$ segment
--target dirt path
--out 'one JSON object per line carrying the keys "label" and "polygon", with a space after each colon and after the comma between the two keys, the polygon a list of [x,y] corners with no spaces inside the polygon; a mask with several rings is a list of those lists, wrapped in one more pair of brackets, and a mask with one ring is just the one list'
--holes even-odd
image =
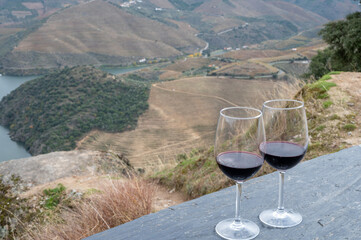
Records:
{"label": "dirt path", "polygon": [[233,106],[238,106],[238,105],[228,100],[218,96],[208,95],[204,94],[194,93],[172,89],[172,90],[167,88],[161,87],[156,84],[153,84],[152,86],[159,89],[170,92],[174,92],[186,94],[196,96],[202,97],[213,98],[224,102],[232,105]]}

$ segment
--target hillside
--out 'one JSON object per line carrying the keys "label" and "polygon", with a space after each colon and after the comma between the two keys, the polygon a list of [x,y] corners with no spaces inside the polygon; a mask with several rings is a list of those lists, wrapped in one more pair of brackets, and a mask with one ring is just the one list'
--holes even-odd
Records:
{"label": "hillside", "polygon": [[[135,1],[131,3],[125,3],[120,0],[105,0],[85,1],[66,0],[56,3],[52,1],[40,2],[24,2],[18,0],[13,3],[6,1],[4,17],[14,4],[18,12],[28,9],[31,13],[38,14],[45,11],[49,13],[30,19],[24,17],[25,24],[17,25],[27,29],[27,33],[17,36],[13,34],[4,41],[0,50],[2,72],[14,74],[19,70],[30,73],[30,69],[43,69],[58,68],[64,66],[87,65],[129,65],[143,58],[152,59],[160,58],[164,59],[173,58],[180,55],[198,52],[207,46],[209,51],[232,47],[241,49],[244,45],[261,48],[288,49],[314,43],[319,26],[332,19],[338,19],[355,10],[357,3],[350,0],[346,1],[321,1],[307,5],[294,1],[274,1],[268,0],[242,1],[230,0],[224,1],[206,0],[188,1],[184,0],[176,1],[171,0]],[[14,25],[0,25],[0,32],[2,27],[17,27]],[[274,42],[281,39],[286,40],[281,43]]]}
{"label": "hillside", "polygon": [[[308,123],[308,128],[310,140],[308,149],[304,161],[323,155],[335,152],[348,147],[360,144],[361,130],[359,127],[361,123],[361,96],[360,92],[361,86],[361,73],[347,73],[333,72],[313,83],[305,85],[294,97],[303,100],[305,104]],[[213,147],[208,147],[194,150],[177,156],[177,163],[172,168],[166,168],[152,175],[151,178],[170,189],[175,189],[181,192],[191,199],[210,193],[234,184],[234,182],[228,179],[220,170],[214,158]],[[272,167],[265,163],[255,177],[275,171]]]}
{"label": "hillside", "polygon": [[72,4],[76,4],[85,0],[49,0],[45,1],[41,0],[0,0],[0,7],[1,5],[0,14],[0,24],[8,26],[22,24],[26,25],[30,21],[39,19],[44,18],[50,15],[60,9],[67,6]]}
{"label": "hillside", "polygon": [[[283,1],[271,2],[259,0],[248,1],[244,0],[237,1],[233,0],[225,1],[220,1],[213,0],[209,1],[204,1],[202,5],[198,7],[195,11],[208,15],[231,16],[237,16],[246,22],[251,23],[258,19],[278,20],[280,21],[285,20],[299,28],[300,30],[314,26],[320,25],[325,22],[327,22],[327,18],[321,17],[314,13],[292,4],[287,3]],[[268,24],[265,20],[263,24]]]}
{"label": "hillside", "polygon": [[102,0],[97,0],[89,3],[79,5],[65,9],[50,17],[44,25],[24,39],[3,62],[3,68],[32,68],[36,67],[51,68],[67,65],[88,64],[119,64],[136,61],[144,57],[149,58],[166,58],[196,51],[204,47],[206,43],[195,37],[191,29],[179,27],[175,28],[159,22],[127,13],[119,7]]}
{"label": "hillside", "polygon": [[52,74],[27,82],[3,98],[0,104],[0,123],[10,129],[10,135],[13,140],[23,143],[32,155],[62,150],[70,150],[75,148],[75,141],[79,140],[84,134],[94,129],[110,132],[119,132],[135,128],[138,118],[148,107],[147,101],[149,89],[143,85],[125,84],[111,75],[91,67],[76,67],[72,68],[66,68],[58,73]]}
{"label": "hillside", "polygon": [[[156,186],[152,184],[143,185],[142,180],[127,179],[119,175],[123,169],[131,168],[126,159],[119,155],[109,152],[75,151],[53,153],[25,159],[11,161],[0,164],[0,173],[5,177],[0,179],[5,199],[10,203],[3,206],[6,210],[14,210],[18,206],[22,206],[22,212],[14,211],[17,218],[22,220],[21,225],[17,222],[11,228],[17,228],[16,234],[30,240],[35,236],[41,239],[54,239],[64,234],[65,230],[69,235],[63,239],[79,239],[69,234],[74,234],[74,225],[78,226],[75,231],[81,231],[83,237],[108,229],[111,222],[106,213],[110,212],[113,219],[118,219],[127,214],[135,212],[140,214],[123,222],[116,222],[115,226],[166,207],[182,202],[187,198],[192,199],[234,184],[219,169],[214,158],[213,149],[209,143],[206,150],[193,149],[177,156],[176,164],[159,172],[151,174],[150,179],[166,187]],[[360,73],[346,73],[334,72],[313,83],[305,85],[295,97],[304,99],[306,106],[311,140],[306,159],[337,151],[343,148],[359,144],[361,133],[359,128],[361,119],[360,110],[360,90],[361,77]],[[126,184],[134,182],[138,191],[131,191],[127,188],[119,188],[119,192],[132,197],[124,199],[121,195],[115,195],[113,189],[117,190],[120,182]],[[77,207],[85,205],[91,201],[91,209],[96,209],[94,215],[79,215]],[[8,179],[13,173],[23,175],[24,182],[17,180],[13,186],[4,180]],[[150,200],[151,210],[139,213],[139,207]],[[257,176],[275,171],[265,163],[262,169]],[[46,219],[35,227],[32,221],[36,218]],[[94,230],[106,218],[108,225]],[[24,223],[32,230],[30,235],[22,228]],[[95,199],[103,199],[103,205],[96,205]],[[76,218],[65,217],[70,213],[77,213]],[[23,215],[35,211],[36,215]],[[116,172],[107,172],[112,169],[116,167]],[[114,174],[111,179],[107,173]],[[30,190],[24,187],[31,186]]]}
{"label": "hillside", "polygon": [[248,80],[225,77],[189,77],[166,82],[155,83],[151,86],[149,101],[149,108],[139,119],[136,129],[121,133],[109,133],[101,131],[93,131],[77,144],[79,149],[121,152],[127,157],[134,166],[149,169],[159,168],[168,165],[173,165],[178,154],[190,152],[193,148],[208,146],[212,145],[219,110],[225,107],[237,105],[247,105],[259,108],[264,100],[271,97],[289,96],[289,93],[294,91],[294,85],[284,81],[276,81],[272,79],[258,79]]}
{"label": "hillside", "polygon": [[[285,2],[291,3],[315,13],[328,19],[329,20],[335,20],[343,18],[348,14],[357,10],[357,1],[349,0],[336,1],[332,0],[320,0],[316,1],[312,0],[301,0],[303,1],[295,0],[282,0]],[[279,1],[271,0],[266,0],[264,1],[271,2],[277,2]]]}

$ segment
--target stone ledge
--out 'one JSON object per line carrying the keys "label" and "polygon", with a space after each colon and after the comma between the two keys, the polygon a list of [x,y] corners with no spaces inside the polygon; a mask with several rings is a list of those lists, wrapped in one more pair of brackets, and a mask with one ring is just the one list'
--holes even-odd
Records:
{"label": "stone ledge", "polygon": [[[360,223],[361,201],[361,146],[357,146],[335,153],[319,157],[300,164],[287,172],[285,178],[285,208],[290,207],[300,212],[303,217],[303,222],[297,227],[285,229],[276,229],[263,226],[257,217],[262,210],[277,207],[278,187],[278,174],[274,173],[247,181],[244,185],[242,200],[242,216],[257,223],[261,231],[257,239],[261,240],[288,239],[296,240],[313,239],[360,239],[361,227]],[[153,239],[220,239],[215,232],[214,227],[220,221],[234,216],[235,192],[234,186],[226,189],[213,193],[143,217],[87,238],[85,240],[109,240],[132,239],[142,240]]]}

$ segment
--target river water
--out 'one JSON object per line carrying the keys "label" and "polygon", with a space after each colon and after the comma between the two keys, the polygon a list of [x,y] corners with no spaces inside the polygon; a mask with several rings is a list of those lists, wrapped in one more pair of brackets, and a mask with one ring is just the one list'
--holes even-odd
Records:
{"label": "river water", "polygon": [[[11,140],[9,136],[9,130],[4,127],[0,125],[0,162],[1,162],[13,159],[25,158],[31,156],[26,150],[23,145]],[[5,96],[18,87],[23,83],[36,78],[37,76],[20,77],[10,76],[0,76],[0,100]],[[113,74],[118,75],[116,74],[121,74],[140,69],[146,66],[137,66],[139,67],[125,68],[105,68],[101,70]]]}
{"label": "river water", "polygon": [[[25,149],[22,145],[16,142],[11,140],[9,136],[9,130],[0,125],[0,162],[13,159],[23,158],[31,156]],[[0,76],[0,99],[1,99],[19,86],[23,83],[35,78],[35,76],[29,77],[20,77],[4,76]]]}

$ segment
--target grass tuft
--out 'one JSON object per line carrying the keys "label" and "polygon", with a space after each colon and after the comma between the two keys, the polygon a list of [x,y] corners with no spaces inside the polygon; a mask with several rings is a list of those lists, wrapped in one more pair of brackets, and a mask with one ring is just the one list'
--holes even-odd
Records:
{"label": "grass tuft", "polygon": [[346,131],[352,131],[356,129],[356,126],[353,124],[345,124],[342,128]]}
{"label": "grass tuft", "polygon": [[324,102],[323,103],[323,107],[326,109],[330,107],[333,103],[333,102],[329,100]]}
{"label": "grass tuft", "polygon": [[331,72],[327,74],[329,75],[338,75],[342,73],[342,71],[331,71]]}
{"label": "grass tuft", "polygon": [[321,125],[315,128],[317,129],[314,130],[318,131],[321,131],[327,127],[325,125]]}
{"label": "grass tuft", "polygon": [[332,120],[339,120],[342,118],[336,114],[333,114],[332,117],[331,115],[329,119]]}
{"label": "grass tuft", "polygon": [[31,239],[40,240],[50,239],[79,240],[94,234],[133,220],[147,214],[151,213],[154,189],[153,185],[141,180],[134,179],[125,182],[115,181],[111,181],[101,189],[101,193],[94,193],[88,198],[76,204],[72,209],[68,209],[62,216],[64,223],[46,226],[36,234],[32,234]]}

